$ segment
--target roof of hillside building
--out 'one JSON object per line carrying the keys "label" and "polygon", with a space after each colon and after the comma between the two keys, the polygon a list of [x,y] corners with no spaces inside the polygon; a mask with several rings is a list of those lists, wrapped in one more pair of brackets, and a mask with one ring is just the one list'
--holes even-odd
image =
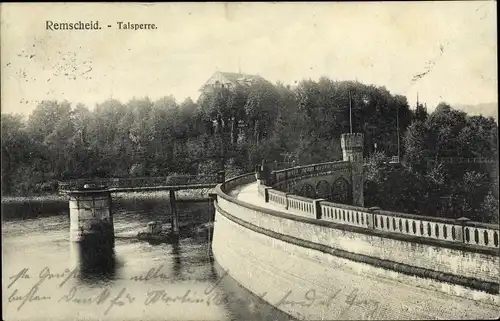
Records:
{"label": "roof of hillside building", "polygon": [[249,86],[253,83],[260,83],[264,82],[268,83],[268,81],[259,75],[253,75],[240,73],[228,72],[222,72],[216,71],[199,90],[202,91],[209,85],[214,85],[218,81],[223,84],[231,83],[233,86],[240,85],[245,86]]}
{"label": "roof of hillside building", "polygon": [[248,80],[262,81],[266,81],[264,78],[259,75],[253,75],[240,73],[224,72],[220,72],[224,77],[231,81],[235,81]]}

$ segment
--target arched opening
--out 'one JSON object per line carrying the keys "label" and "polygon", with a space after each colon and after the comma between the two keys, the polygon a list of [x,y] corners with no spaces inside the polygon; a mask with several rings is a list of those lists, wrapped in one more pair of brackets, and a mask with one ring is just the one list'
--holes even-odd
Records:
{"label": "arched opening", "polygon": [[330,198],[333,202],[347,204],[351,204],[352,202],[351,188],[349,183],[345,178],[341,177],[334,181],[334,182],[331,189],[331,194]]}
{"label": "arched opening", "polygon": [[316,188],[317,197],[320,198],[328,199],[328,198],[330,195],[331,187],[329,183],[325,180],[322,180],[317,183]]}
{"label": "arched opening", "polygon": [[299,196],[300,195],[309,198],[316,198],[316,192],[313,186],[309,184],[304,184],[301,188]]}

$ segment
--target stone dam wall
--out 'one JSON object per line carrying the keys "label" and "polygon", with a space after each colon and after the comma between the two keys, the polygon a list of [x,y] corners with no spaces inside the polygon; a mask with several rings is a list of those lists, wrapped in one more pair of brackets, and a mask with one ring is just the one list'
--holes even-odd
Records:
{"label": "stone dam wall", "polygon": [[[500,265],[498,248],[472,245],[414,235],[396,233],[390,229],[373,229],[375,222],[353,225],[333,220],[321,220],[314,215],[318,208],[318,202],[313,202],[314,206],[302,206],[294,215],[249,204],[229,195],[230,191],[256,181],[255,174],[248,174],[231,179],[216,188],[217,196],[214,233],[212,248],[214,256],[219,265],[243,286],[277,308],[297,319],[318,320],[362,319],[433,319],[437,318],[466,319],[496,318],[500,313],[500,300],[499,289]],[[336,207],[340,210],[361,211],[357,209]],[[380,212],[381,217],[391,217],[390,213]],[[259,189],[259,194],[264,197],[266,192]],[[377,219],[379,228],[383,219]]]}

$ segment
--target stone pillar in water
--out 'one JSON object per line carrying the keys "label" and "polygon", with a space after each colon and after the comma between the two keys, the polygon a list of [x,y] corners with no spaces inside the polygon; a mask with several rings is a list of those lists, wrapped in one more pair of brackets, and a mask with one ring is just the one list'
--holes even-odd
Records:
{"label": "stone pillar in water", "polygon": [[364,142],[362,133],[341,134],[341,145],[343,153],[343,161],[351,161],[351,184],[353,205],[360,206],[364,206],[364,194],[363,190],[364,188],[363,165],[363,150]]}
{"label": "stone pillar in water", "polygon": [[112,202],[111,194],[108,190],[102,189],[83,189],[72,191],[68,193],[69,197],[70,221],[70,240],[74,242],[83,242],[87,240],[103,244],[107,244],[114,245],[114,235],[113,218],[111,206]]}
{"label": "stone pillar in water", "polygon": [[180,230],[179,225],[179,218],[177,208],[175,191],[171,189],[170,191],[169,189],[169,199],[171,211],[172,218],[171,219],[171,231],[173,235],[178,235]]}

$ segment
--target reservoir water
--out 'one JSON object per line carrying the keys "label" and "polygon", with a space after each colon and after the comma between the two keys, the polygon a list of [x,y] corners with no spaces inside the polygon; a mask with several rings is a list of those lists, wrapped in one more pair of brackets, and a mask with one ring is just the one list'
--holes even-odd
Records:
{"label": "reservoir water", "polygon": [[[209,237],[195,237],[182,239],[176,244],[151,244],[133,238],[138,232],[145,229],[147,222],[157,219],[167,224],[169,209],[166,201],[161,199],[133,200],[114,200],[115,247],[106,253],[83,248],[69,241],[69,221],[67,203],[55,203],[49,206],[27,206],[23,204],[2,204],[2,244],[3,252],[2,287],[3,320],[293,320],[288,316],[278,311],[258,297],[241,288],[211,257]],[[213,209],[207,204],[183,204],[179,206],[181,219],[194,220],[204,223]],[[99,257],[98,264],[93,263],[88,267],[91,257]]]}

